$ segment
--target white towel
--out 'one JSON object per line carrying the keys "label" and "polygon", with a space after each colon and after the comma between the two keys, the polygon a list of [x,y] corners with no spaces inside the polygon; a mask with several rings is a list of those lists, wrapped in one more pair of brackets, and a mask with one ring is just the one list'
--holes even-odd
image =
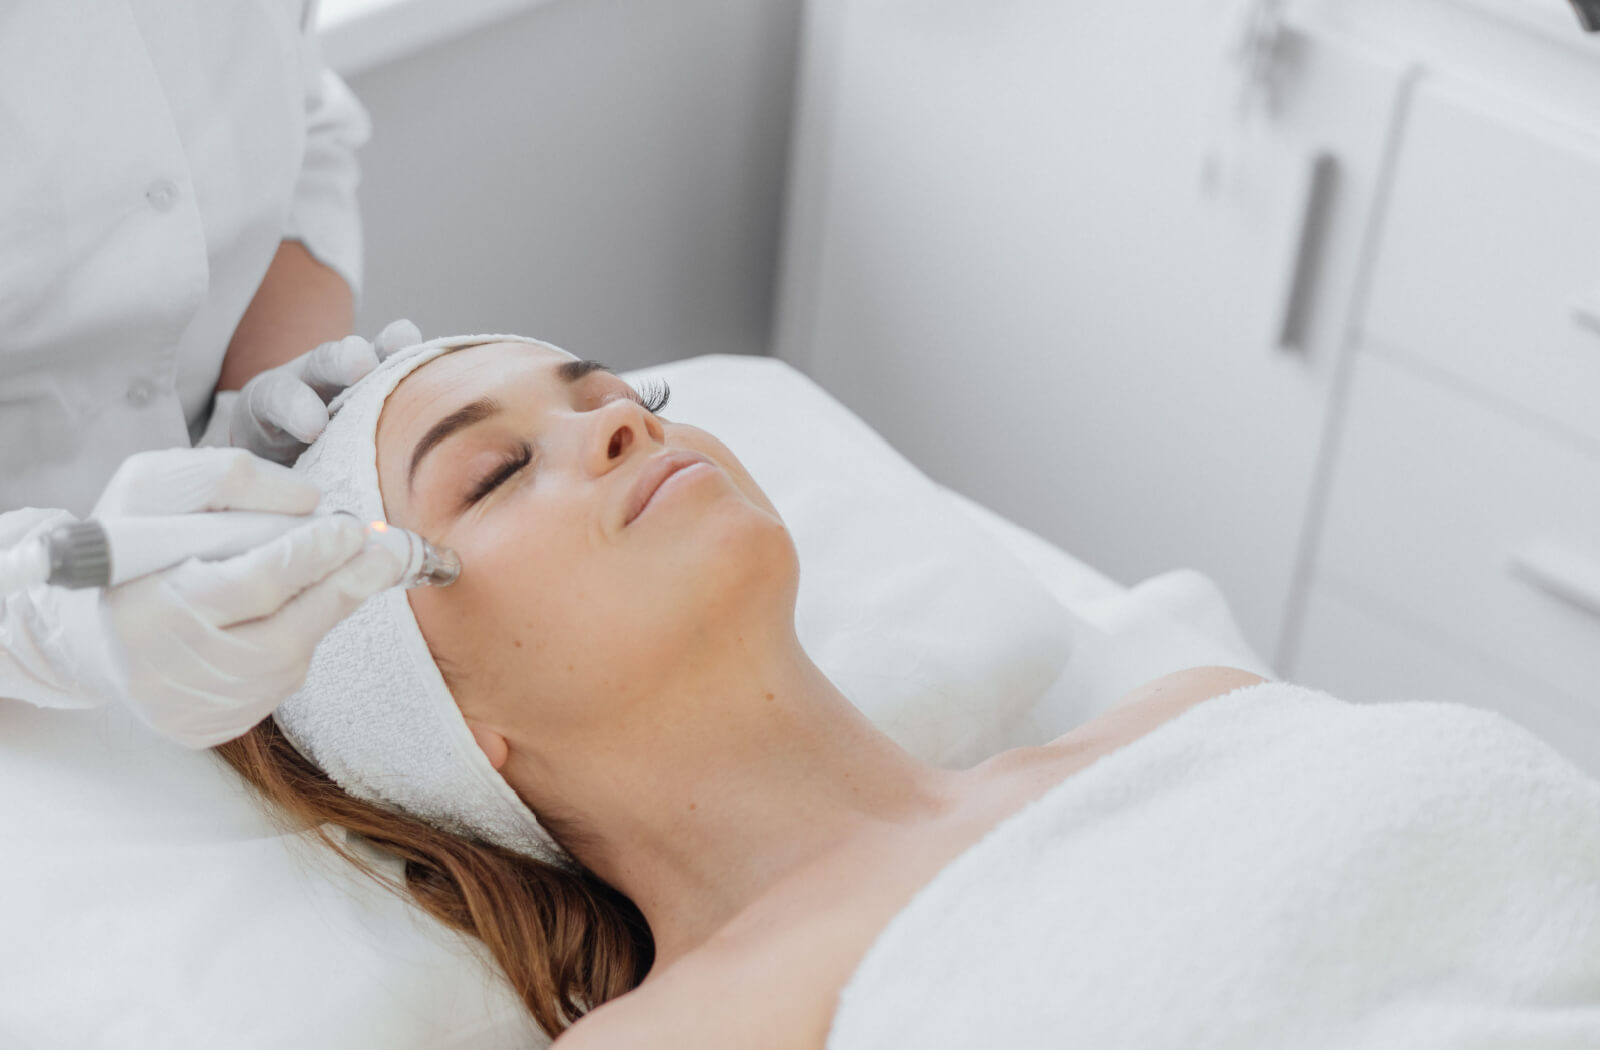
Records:
{"label": "white towel", "polygon": [[[568,864],[568,858],[479,748],[434,661],[404,592],[394,588],[371,598],[331,630],[319,644],[303,686],[277,709],[273,717],[293,745],[351,795],[392,807],[437,826],[555,864]],[[549,344],[517,335],[450,336],[400,350],[332,401],[327,429],[299,460],[294,469],[317,483],[324,493],[320,509],[350,511],[364,521],[387,520],[377,474],[376,430],[385,400],[408,374],[444,353],[489,342],[526,342],[573,356]]]}
{"label": "white towel", "polygon": [[1359,706],[1289,684],[1268,682],[1210,700],[1066,780],[1006,821],[944,869],[886,926],[841,995],[828,1050],[973,1048],[1319,1048],[1600,1048],[1600,785],[1521,728],[1493,713],[1431,701]]}

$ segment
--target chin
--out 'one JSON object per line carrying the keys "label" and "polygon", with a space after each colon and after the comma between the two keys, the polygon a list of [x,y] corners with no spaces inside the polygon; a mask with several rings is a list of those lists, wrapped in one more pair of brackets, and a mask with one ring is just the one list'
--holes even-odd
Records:
{"label": "chin", "polygon": [[798,585],[799,560],[792,536],[778,515],[741,500],[720,500],[696,517],[687,537],[685,557],[675,559],[687,591],[696,597],[696,607],[712,614],[719,609],[737,609],[748,615],[752,607],[769,608],[785,602],[792,612]]}

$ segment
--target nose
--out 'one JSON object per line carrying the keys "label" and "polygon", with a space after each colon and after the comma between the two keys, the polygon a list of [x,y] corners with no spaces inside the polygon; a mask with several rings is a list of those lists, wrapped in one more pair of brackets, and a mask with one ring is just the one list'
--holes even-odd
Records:
{"label": "nose", "polygon": [[593,413],[595,420],[595,438],[590,442],[591,472],[597,475],[607,472],[642,450],[646,454],[665,443],[664,427],[659,419],[640,404],[629,398],[617,398],[602,406]]}

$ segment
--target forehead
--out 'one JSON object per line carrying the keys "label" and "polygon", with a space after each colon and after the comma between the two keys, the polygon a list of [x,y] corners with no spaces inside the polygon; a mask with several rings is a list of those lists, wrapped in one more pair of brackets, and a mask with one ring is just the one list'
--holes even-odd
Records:
{"label": "forehead", "polygon": [[380,440],[385,433],[406,434],[426,428],[437,418],[479,397],[502,391],[513,385],[523,387],[535,382],[553,387],[560,384],[553,370],[560,364],[573,359],[570,355],[543,345],[517,342],[498,342],[471,346],[440,355],[404,377],[387,398],[379,422]]}

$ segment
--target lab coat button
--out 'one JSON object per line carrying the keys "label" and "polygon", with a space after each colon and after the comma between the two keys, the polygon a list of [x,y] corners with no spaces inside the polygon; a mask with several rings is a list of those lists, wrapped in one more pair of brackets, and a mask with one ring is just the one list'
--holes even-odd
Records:
{"label": "lab coat button", "polygon": [[145,405],[151,401],[155,394],[154,385],[149,381],[142,378],[132,383],[128,388],[125,394],[126,399],[136,407]]}
{"label": "lab coat button", "polygon": [[148,203],[155,211],[164,213],[172,210],[178,201],[179,189],[175,183],[167,179],[162,179],[154,182],[147,188],[145,195]]}

